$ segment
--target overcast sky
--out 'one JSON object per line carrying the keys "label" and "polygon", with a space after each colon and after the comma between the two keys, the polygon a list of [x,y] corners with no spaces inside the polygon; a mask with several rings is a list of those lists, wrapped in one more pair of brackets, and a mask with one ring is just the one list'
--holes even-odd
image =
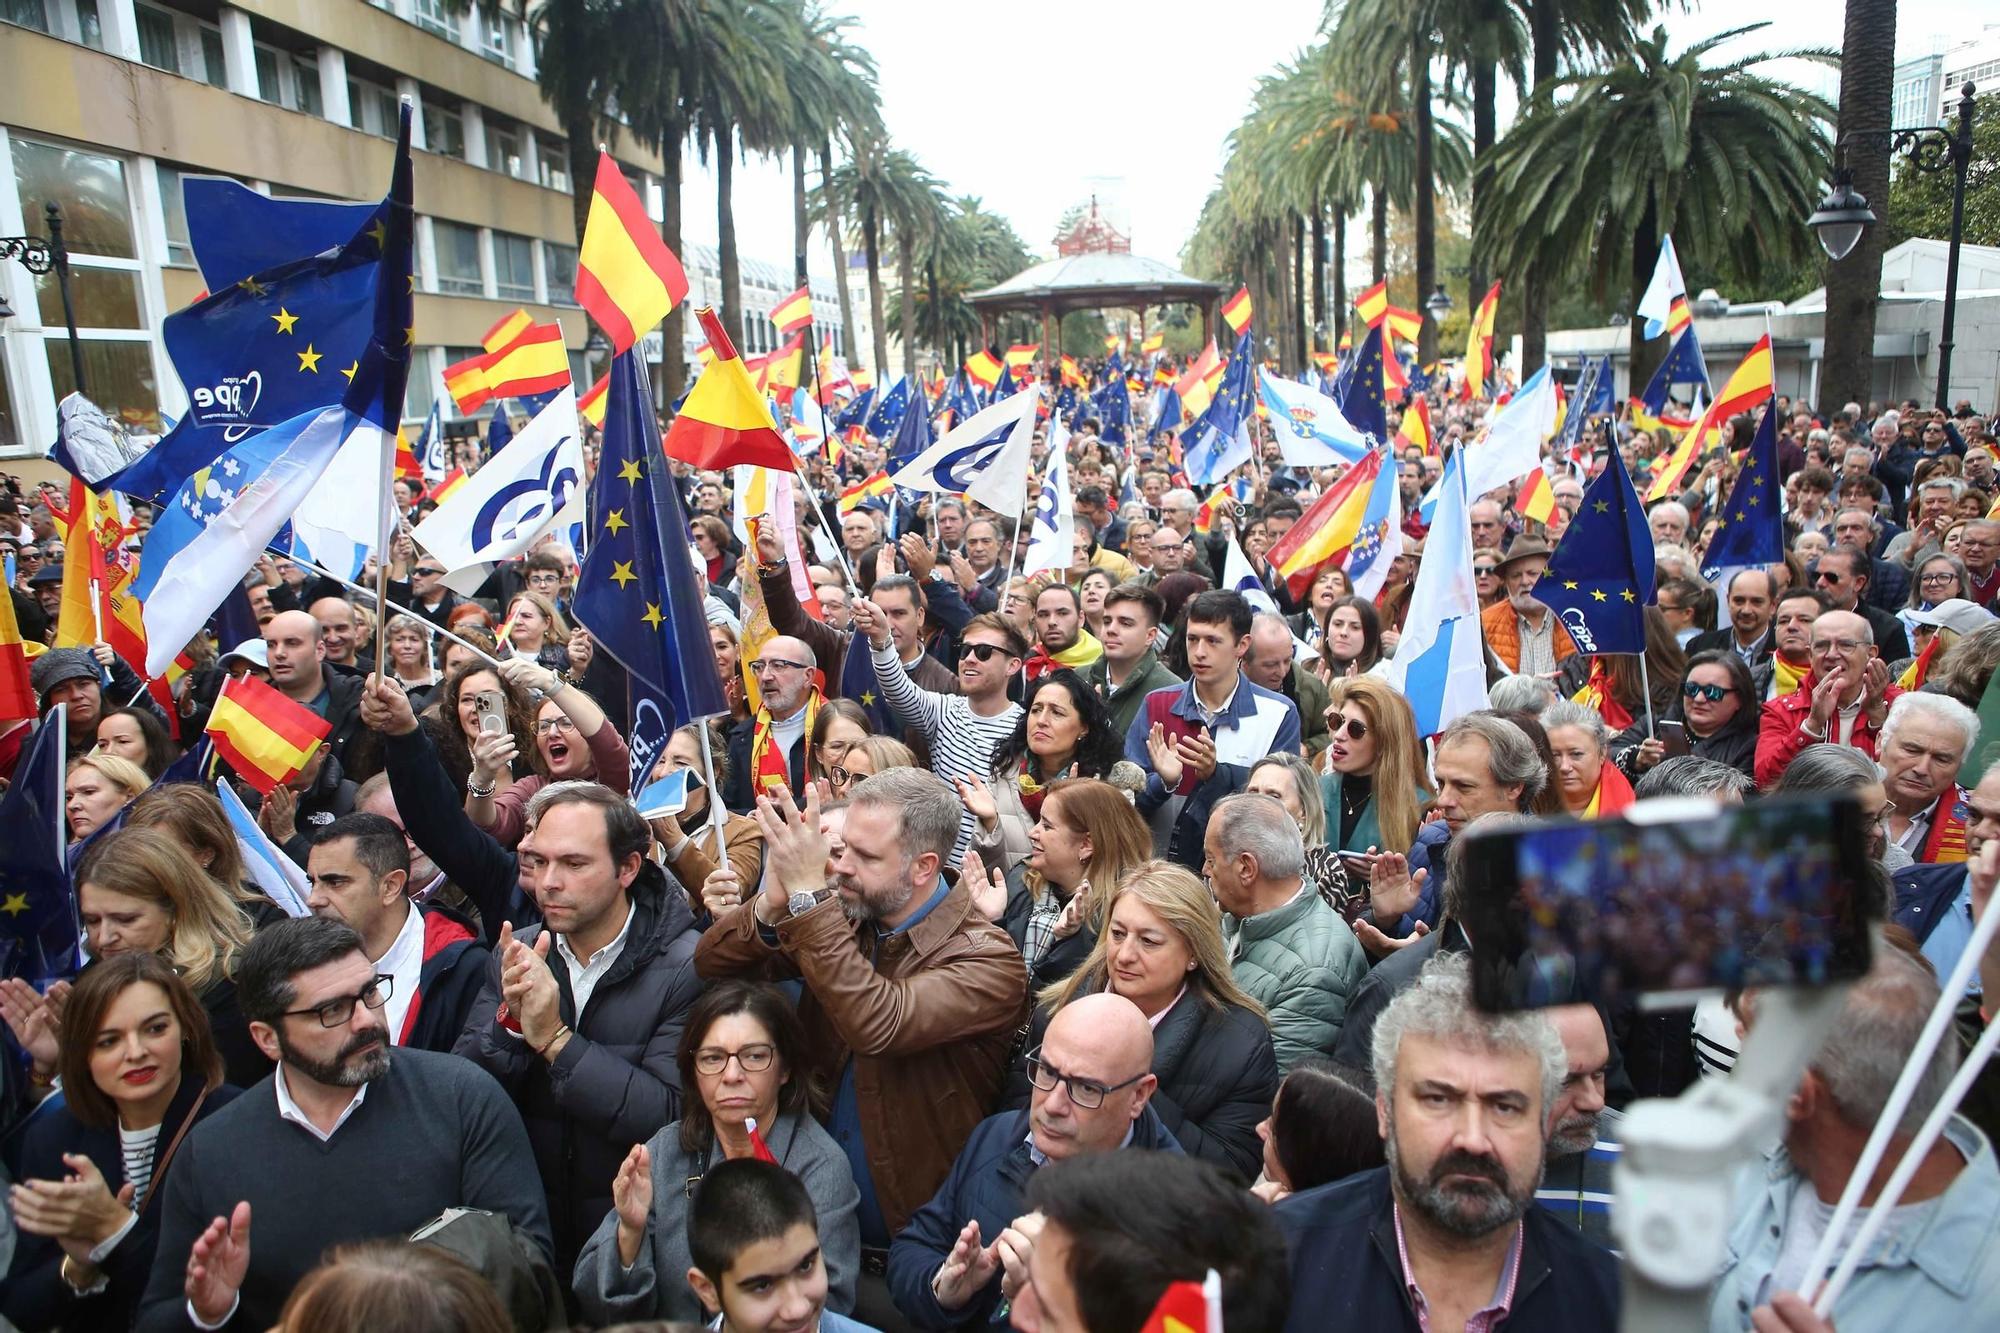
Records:
{"label": "overcast sky", "polygon": [[[1318,0],[1232,0],[1222,5],[1165,0],[1150,4],[1074,0],[1055,9],[992,15],[976,25],[942,17],[934,0],[837,0],[836,9],[856,17],[855,38],[876,56],[885,120],[895,141],[915,154],[953,195],[974,195],[1011,221],[1032,252],[1051,255],[1054,226],[1064,211],[1096,194],[1109,216],[1132,235],[1136,251],[1174,263],[1227,156],[1226,137],[1243,115],[1258,78],[1314,41],[1323,9]],[[1663,16],[1677,47],[1735,25],[1771,19],[1775,25],[1744,41],[1743,51],[1840,44],[1839,7],[1828,0],[1712,0],[1694,13]],[[792,247],[790,167],[781,160],[740,165],[735,177],[735,216],[742,253],[788,267]],[[1900,0],[1897,47],[1905,55],[1929,50],[1934,37],[1968,35],[1967,11],[1952,0]],[[691,161],[684,212],[689,238],[712,242],[716,234],[712,170]],[[1833,93],[1834,70],[1800,66],[1795,77]],[[832,267],[823,234],[815,233],[812,266],[817,273]]]}

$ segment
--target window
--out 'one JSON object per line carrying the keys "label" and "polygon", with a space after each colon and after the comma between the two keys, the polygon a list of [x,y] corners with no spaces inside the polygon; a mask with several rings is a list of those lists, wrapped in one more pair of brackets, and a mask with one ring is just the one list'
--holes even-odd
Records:
{"label": "window", "polygon": [[281,104],[282,94],[278,55],[274,49],[260,45],[254,47],[254,64],[260,99],[276,104]]}
{"label": "window", "polygon": [[102,29],[97,0],[76,0],[76,7],[80,39],[84,45],[97,50],[103,50]]}
{"label": "window", "polygon": [[511,69],[513,65],[512,25],[514,21],[511,15],[499,14],[482,22],[482,39],[480,54],[487,59]]}
{"label": "window", "polygon": [[464,130],[462,116],[458,112],[439,108],[426,107],[426,136],[429,149],[438,154],[463,161],[465,157]]}
{"label": "window", "polygon": [[570,177],[567,169],[568,159],[567,145],[559,141],[541,137],[538,141],[538,161],[539,183],[546,188],[566,193],[570,192]]}
{"label": "window", "polygon": [[435,220],[433,226],[438,288],[443,293],[463,295],[484,295],[484,284],[480,260],[480,247],[477,229],[443,220]]}
{"label": "window", "polygon": [[491,169],[518,178],[522,175],[521,137],[513,131],[499,128],[489,124],[487,132],[488,164]]}
{"label": "window", "polygon": [[202,25],[200,32],[200,43],[205,65],[203,76],[206,82],[217,88],[227,88],[226,58],[219,29]]}
{"label": "window", "polygon": [[453,42],[457,42],[457,16],[449,0],[414,0],[414,20],[420,28]]}
{"label": "window", "polygon": [[[79,340],[91,399],[111,415],[135,431],[157,434],[162,428],[150,340],[114,341],[86,337]],[[59,335],[43,338],[53,392],[58,401],[76,388],[67,336]]]}
{"label": "window", "polygon": [[166,239],[167,263],[173,266],[193,267],[194,259],[190,242],[182,192],[181,173],[178,169],[161,163],[155,163]]}
{"label": "window", "polygon": [[575,305],[574,284],[578,254],[576,247],[544,241],[543,246],[544,268],[548,303]]}
{"label": "window", "polygon": [[36,142],[17,136],[11,140],[15,179],[27,228],[38,236],[47,234],[42,203],[54,201],[62,211],[66,243],[72,252],[130,260],[138,257],[122,160],[118,158]]}
{"label": "window", "polygon": [[30,28],[45,33],[50,31],[42,0],[0,0],[0,21]]}
{"label": "window", "polygon": [[295,109],[315,117],[324,118],[323,102],[316,59],[302,56],[293,56],[294,82],[297,92]]}
{"label": "window", "polygon": [[143,5],[134,8],[141,61],[149,65],[171,73],[180,73],[174,21],[171,13]]}
{"label": "window", "polygon": [[532,239],[496,230],[493,234],[494,265],[497,295],[503,299],[530,301],[535,300],[535,264]]}

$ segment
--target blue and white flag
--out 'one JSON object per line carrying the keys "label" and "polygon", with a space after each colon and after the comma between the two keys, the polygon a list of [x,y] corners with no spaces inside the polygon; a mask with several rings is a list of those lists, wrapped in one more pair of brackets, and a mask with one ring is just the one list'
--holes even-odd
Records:
{"label": "blue and white flag", "polygon": [[582,523],[584,516],[584,462],[573,386],[564,388],[528,425],[411,531],[416,541],[448,567],[445,584],[467,597],[486,579],[495,563],[527,553],[544,534]]}
{"label": "blue and white flag", "polygon": [[1473,570],[1464,451],[1455,451],[1446,460],[1439,502],[1412,593],[1403,635],[1395,656],[1373,670],[1407,699],[1415,715],[1419,737],[1435,735],[1459,717],[1489,706],[1477,584]]}
{"label": "blue and white flag", "polygon": [[447,396],[440,382],[433,385],[434,391],[431,406],[416,449],[426,487],[431,486],[443,480],[452,468],[450,444],[443,429],[442,408]]}
{"label": "blue and white flag", "polygon": [[1031,541],[1021,572],[1024,576],[1063,571],[1070,567],[1074,553],[1075,510],[1067,454],[1070,432],[1057,416],[1051,418],[1047,439],[1047,463],[1041,492],[1032,518]]}
{"label": "blue and white flag", "polygon": [[966,495],[1009,517],[1019,518],[1025,507],[1025,486],[1040,395],[1038,385],[1034,384],[985,408],[958,425],[889,479],[897,486],[909,490]]}
{"label": "blue and white flag", "polygon": [[[1557,408],[1556,383],[1545,365],[1531,376],[1493,417],[1485,435],[1456,452],[1464,457],[1466,493],[1475,497],[1518,480],[1540,466],[1542,446],[1554,430]],[[1419,515],[1427,523],[1433,522],[1444,487],[1442,478],[1420,502]]]}
{"label": "blue and white flag", "polygon": [[1285,462],[1291,466],[1312,467],[1355,464],[1365,457],[1370,447],[1367,437],[1350,423],[1332,399],[1310,387],[1274,376],[1260,368],[1258,374],[1260,391]]}
{"label": "blue and white flag", "polygon": [[1649,340],[1658,336],[1666,330],[1674,299],[1686,296],[1686,285],[1677,260],[1677,255],[1670,235],[1663,236],[1654,272],[1647,288],[1636,307],[1636,314],[1645,320],[1644,337]]}
{"label": "blue and white flag", "polygon": [[310,891],[310,885],[303,871],[268,837],[226,779],[217,778],[215,788],[243,856],[245,875],[290,917],[301,918],[311,915],[306,901]]}
{"label": "blue and white flag", "polygon": [[1241,593],[1256,611],[1279,613],[1279,608],[1263,581],[1259,578],[1237,539],[1232,536],[1228,541],[1220,588]]}

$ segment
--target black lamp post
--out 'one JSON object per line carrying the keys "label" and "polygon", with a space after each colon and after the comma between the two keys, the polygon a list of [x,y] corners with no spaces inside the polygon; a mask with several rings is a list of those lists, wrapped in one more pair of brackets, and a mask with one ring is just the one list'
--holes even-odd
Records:
{"label": "black lamp post", "polygon": [[[1918,170],[1932,174],[1949,169],[1954,174],[1952,215],[1940,336],[1936,407],[1949,411],[1948,395],[1955,326],[1956,293],[1963,235],[1965,195],[1973,147],[1974,85],[1970,80],[1961,87],[1956,131],[1937,126],[1855,130],[1842,137],[1841,145],[1858,138],[1888,139],[1891,153],[1899,153]],[[1834,186],[1808,221],[1828,256],[1837,263],[1853,251],[1866,228],[1879,221],[1865,197],[1853,188],[1851,171],[1842,164],[1837,168]]]}
{"label": "black lamp post", "polygon": [[70,271],[67,249],[63,239],[61,213],[54,201],[44,204],[49,235],[47,240],[32,236],[0,238],[0,259],[16,259],[35,276],[44,276],[53,270],[56,274],[67,330],[76,392],[83,393],[85,389],[83,360],[77,332],[69,278]]}

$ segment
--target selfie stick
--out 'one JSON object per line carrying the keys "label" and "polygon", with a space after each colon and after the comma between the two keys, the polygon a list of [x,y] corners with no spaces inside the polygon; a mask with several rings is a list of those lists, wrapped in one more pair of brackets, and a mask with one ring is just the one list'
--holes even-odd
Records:
{"label": "selfie stick", "polygon": [[[1972,975],[2000,928],[2000,911],[1987,911],[1979,921],[1953,969],[1943,983],[1941,996],[1928,1018],[1851,1173],[1835,1209],[1807,1265],[1802,1290],[1810,1291],[1833,1258],[1833,1249],[1850,1226],[1862,1196],[1873,1179],[1940,1041],[1948,1035],[1960,999],[1965,995]],[[1897,1171],[1900,1179],[1905,1166],[1913,1173],[1928,1145],[1921,1137],[1907,1148]],[[1898,1183],[1891,1194],[1871,1207],[1871,1220],[1886,1213],[1902,1187]],[[1857,1237],[1841,1267],[1851,1277],[1853,1263],[1863,1251],[1865,1241]],[[1840,1278],[1819,1300],[1816,1306],[1823,1317],[1844,1278]],[[1939,1102],[1939,1111],[1947,1114],[1957,1099],[1947,1096]]]}

